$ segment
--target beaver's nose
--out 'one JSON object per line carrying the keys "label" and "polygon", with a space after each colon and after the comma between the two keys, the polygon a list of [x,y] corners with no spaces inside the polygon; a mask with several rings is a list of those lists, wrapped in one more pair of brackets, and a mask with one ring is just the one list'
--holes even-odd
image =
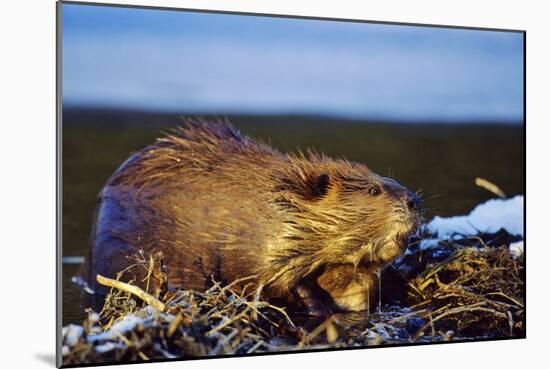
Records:
{"label": "beaver's nose", "polygon": [[420,211],[422,207],[422,202],[420,197],[414,193],[413,193],[409,191],[407,194],[406,201],[407,208],[412,211]]}

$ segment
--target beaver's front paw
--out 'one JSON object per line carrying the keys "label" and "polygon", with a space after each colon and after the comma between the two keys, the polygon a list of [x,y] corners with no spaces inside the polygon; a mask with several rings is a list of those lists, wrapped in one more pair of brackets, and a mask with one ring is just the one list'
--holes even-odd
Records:
{"label": "beaver's front paw", "polygon": [[298,285],[295,290],[296,294],[299,298],[306,308],[306,312],[310,315],[315,316],[328,316],[333,314],[334,312],[330,307],[326,305],[319,299],[311,288],[307,286],[303,285]]}

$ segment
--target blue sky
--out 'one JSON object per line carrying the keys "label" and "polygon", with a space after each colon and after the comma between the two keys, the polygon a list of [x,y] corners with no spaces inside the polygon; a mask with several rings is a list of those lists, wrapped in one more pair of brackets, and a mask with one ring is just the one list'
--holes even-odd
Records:
{"label": "blue sky", "polygon": [[357,119],[380,119],[407,121],[467,121],[520,122],[523,114],[523,37],[522,33],[466,30],[219,14],[212,14],[64,4],[62,9],[63,99],[65,106],[99,106],[129,109],[226,114],[236,113],[271,114],[315,114]]}

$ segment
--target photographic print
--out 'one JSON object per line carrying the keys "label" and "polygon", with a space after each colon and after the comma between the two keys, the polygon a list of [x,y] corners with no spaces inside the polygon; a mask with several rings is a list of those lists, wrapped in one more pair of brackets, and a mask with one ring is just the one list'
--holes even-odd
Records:
{"label": "photographic print", "polygon": [[361,348],[519,338],[525,338],[524,198],[525,194],[524,31],[411,24],[60,2],[58,6],[59,191],[58,294],[58,361],[63,367]]}

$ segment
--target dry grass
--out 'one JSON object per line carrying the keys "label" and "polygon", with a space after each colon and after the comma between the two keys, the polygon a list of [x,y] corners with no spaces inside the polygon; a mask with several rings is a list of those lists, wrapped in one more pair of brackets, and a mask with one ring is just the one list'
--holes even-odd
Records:
{"label": "dry grass", "polygon": [[524,330],[524,288],[522,275],[523,265],[512,258],[506,246],[495,248],[485,248],[481,250],[470,248],[458,248],[445,260],[432,266],[410,281],[409,300],[417,307],[429,307],[429,321],[420,328],[414,337],[416,339],[430,330],[446,329],[452,327],[453,333],[461,336],[487,337],[520,335]]}

